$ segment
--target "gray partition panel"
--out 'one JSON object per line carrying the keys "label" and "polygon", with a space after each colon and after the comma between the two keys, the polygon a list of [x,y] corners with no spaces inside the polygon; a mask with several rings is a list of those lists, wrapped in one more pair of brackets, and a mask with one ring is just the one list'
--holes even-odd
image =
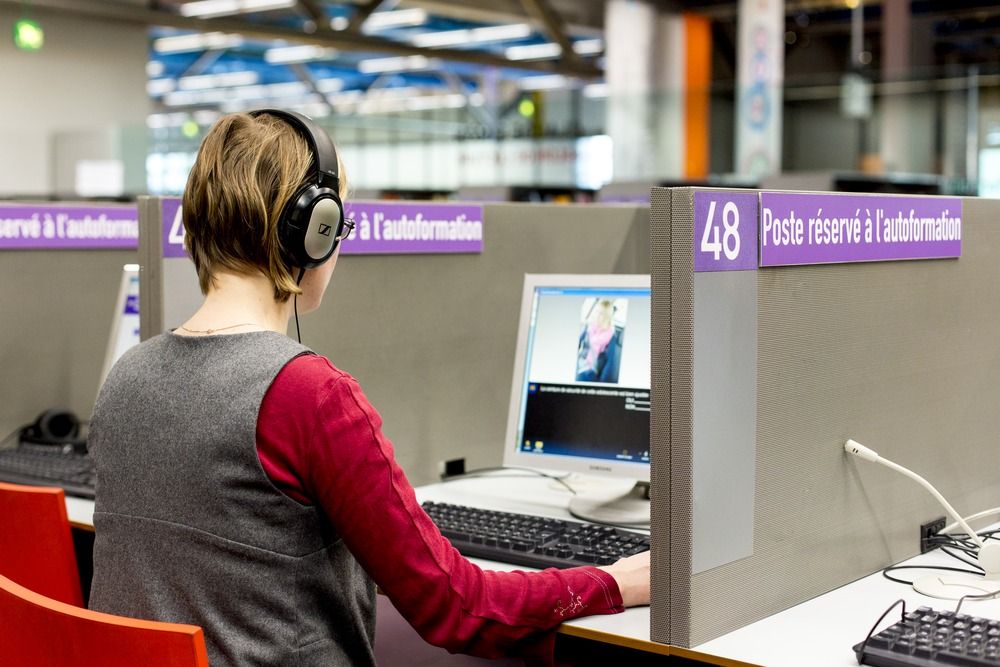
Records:
{"label": "gray partition panel", "polygon": [[[674,607],[671,595],[671,562],[669,549],[671,530],[671,455],[671,378],[673,367],[671,360],[673,336],[669,325],[671,318],[671,241],[672,237],[670,192],[660,187],[651,191],[650,228],[650,255],[655,259],[655,270],[651,274],[651,417],[650,426],[651,476],[651,533],[668,539],[653,539],[651,546],[651,584],[652,598],[658,603],[651,606],[651,638],[663,642],[669,642],[670,615]],[[689,581],[689,576],[685,574],[684,581]]]}
{"label": "gray partition panel", "polygon": [[[671,448],[670,533],[654,532],[654,553],[665,545],[670,554],[671,590],[666,600],[653,591],[653,639],[691,647],[918,553],[920,524],[945,513],[921,487],[887,469],[847,457],[842,443],[852,437],[928,478],[964,515],[1000,504],[1000,446],[1000,344],[995,333],[1000,327],[996,287],[1000,282],[999,201],[965,199],[962,255],[961,259],[775,268],[757,271],[757,342],[756,473],[752,556],[692,575],[691,489],[683,488],[691,476],[690,430],[673,425]],[[691,201],[691,189],[672,191],[673,248],[669,260],[656,255],[658,225],[654,225],[652,269],[654,292],[669,274],[673,306],[669,323],[654,309],[654,331],[672,325],[670,417],[677,423],[691,415],[679,369],[690,369],[690,306],[679,306],[691,291],[690,252],[690,212],[678,204]],[[654,425],[662,404],[653,387]],[[663,358],[653,349],[654,377]],[[654,496],[654,517],[663,510]],[[655,470],[661,449],[653,448]],[[653,218],[660,218],[654,196]]]}
{"label": "gray partition panel", "polygon": [[163,267],[162,258],[163,248],[161,199],[156,197],[142,196],[138,200],[139,212],[139,246],[138,250],[140,270],[140,340],[146,340],[164,330]]}
{"label": "gray partition panel", "polygon": [[[397,458],[414,484],[436,481],[441,461],[464,457],[468,469],[501,464],[523,278],[524,273],[649,273],[649,207],[580,205],[488,204],[485,209],[483,254],[425,255],[341,255],[321,309],[300,318],[303,343],[330,357],[334,364],[357,377],[368,397],[383,417],[385,432],[395,446]],[[172,326],[171,314],[196,307],[190,301],[198,289],[193,269],[187,260],[164,261],[164,326]]]}
{"label": "gray partition panel", "polygon": [[73,410],[81,419],[88,419],[98,390],[124,264],[136,263],[135,250],[4,250],[0,262],[0,375],[3,385],[0,395],[0,438],[32,421],[45,409],[56,407]]}

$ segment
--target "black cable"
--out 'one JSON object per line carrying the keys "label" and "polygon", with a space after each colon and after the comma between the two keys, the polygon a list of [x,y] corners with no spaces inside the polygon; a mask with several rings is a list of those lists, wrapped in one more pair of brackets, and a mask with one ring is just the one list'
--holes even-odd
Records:
{"label": "black cable", "polygon": [[965,600],[986,600],[995,598],[1000,595],[1000,591],[984,594],[970,594],[962,596],[959,600],[954,612],[957,617]]}
{"label": "black cable", "polygon": [[527,472],[559,482],[563,486],[571,493],[575,495],[577,492],[559,476],[543,472],[533,468],[509,466],[495,466],[493,467],[478,468],[462,473],[442,478],[441,482],[449,482],[464,478],[484,476],[489,473],[500,471],[510,471]]}
{"label": "black cable", "polygon": [[896,601],[885,610],[869,631],[856,654],[858,664],[861,665],[865,650],[869,641],[884,618],[897,606],[902,605],[901,618],[901,622],[905,618],[906,610],[906,602],[902,598]]}
{"label": "black cable", "polygon": [[883,576],[893,582],[912,586],[914,581],[906,581],[889,575],[888,572],[903,569],[910,569],[931,570],[956,572],[981,576],[981,572],[947,566],[923,565],[899,565],[888,567],[882,570]]}
{"label": "black cable", "polygon": [[[945,553],[951,557],[965,564],[976,568],[981,571],[978,573],[982,574],[986,571],[976,563],[968,560],[949,550],[951,548],[946,546],[940,547],[941,551]],[[975,556],[975,554],[967,554],[970,555]]]}
{"label": "black cable", "polygon": [[[293,307],[296,330],[297,340],[301,345],[301,336],[299,324],[299,319],[297,309],[297,293],[293,297]],[[306,268],[301,268],[295,284],[299,286],[305,274]]]}

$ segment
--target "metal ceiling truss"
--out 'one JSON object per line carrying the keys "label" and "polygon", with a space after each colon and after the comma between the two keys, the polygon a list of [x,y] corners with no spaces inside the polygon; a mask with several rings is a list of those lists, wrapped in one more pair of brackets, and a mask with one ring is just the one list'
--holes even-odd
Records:
{"label": "metal ceiling truss", "polygon": [[[348,30],[335,31],[325,26],[326,20],[314,21],[316,29],[311,33],[298,29],[247,21],[229,17],[205,18],[187,17],[176,13],[130,5],[113,4],[88,0],[32,0],[32,11],[57,11],[61,14],[112,22],[166,27],[203,32],[233,33],[264,40],[284,40],[290,43],[306,44],[346,51],[414,56],[493,67],[560,74],[586,79],[599,78],[604,74],[595,64],[571,59],[560,61],[514,61],[489,52],[450,48],[423,48],[404,43],[362,34],[358,31]],[[299,0],[298,6],[311,16],[323,11],[317,0]],[[0,6],[22,9],[23,0],[0,0]],[[381,2],[372,0],[361,8],[374,10]]]}

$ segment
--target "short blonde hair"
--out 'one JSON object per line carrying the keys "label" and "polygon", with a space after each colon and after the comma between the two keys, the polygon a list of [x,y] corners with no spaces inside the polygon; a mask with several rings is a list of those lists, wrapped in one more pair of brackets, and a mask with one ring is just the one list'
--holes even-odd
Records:
{"label": "short blonde hair", "polygon": [[[252,116],[246,113],[225,115],[210,130],[203,141],[183,194],[182,211],[186,247],[195,264],[202,292],[207,294],[217,271],[227,270],[245,274],[260,272],[272,282],[276,301],[285,302],[290,296],[301,292],[279,238],[278,221],[283,209],[314,169],[314,158],[307,142],[289,123],[269,114]],[[341,199],[346,195],[346,180],[340,168]]]}

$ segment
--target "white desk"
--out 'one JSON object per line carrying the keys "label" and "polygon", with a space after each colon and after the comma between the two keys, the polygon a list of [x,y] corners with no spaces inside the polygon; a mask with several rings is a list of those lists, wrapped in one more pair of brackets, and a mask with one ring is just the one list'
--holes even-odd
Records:
{"label": "white desk", "polygon": [[[854,582],[696,647],[696,651],[776,667],[800,667],[805,656],[809,657],[808,664],[819,667],[846,667],[857,664],[851,647],[863,640],[879,616],[897,599],[905,600],[908,611],[924,606],[945,610],[954,610],[958,602],[931,598],[917,593],[910,587],[889,581],[879,572]],[[1000,620],[1000,600],[977,601],[967,600],[962,604],[962,613]],[[956,566],[956,562],[938,551],[908,560],[900,564],[942,564]],[[900,579],[911,579],[931,572],[918,570],[901,570],[892,574]],[[901,617],[898,606],[878,628],[883,629]]]}
{"label": "white desk", "polygon": [[[648,607],[632,608],[618,615],[585,617],[565,623],[559,631],[563,634],[664,655],[675,655],[724,666],[757,665],[799,667],[805,663],[815,667],[846,667],[857,664],[851,647],[863,639],[879,615],[895,600],[904,598],[909,610],[924,605],[940,609],[954,609],[955,602],[931,599],[916,593],[909,587],[894,583],[877,573],[690,649],[678,648],[650,641],[650,613]],[[428,500],[563,518],[567,516],[568,493],[556,482],[527,473],[506,472],[483,477],[473,477],[417,488],[417,497],[422,502]],[[93,530],[93,502],[67,496],[68,516],[75,527]],[[1000,600],[964,602],[963,613],[1000,619]],[[954,563],[942,555],[933,553],[910,560],[906,564]],[[511,569],[515,566],[476,559],[483,568]],[[907,579],[913,571],[903,570],[897,575]],[[893,611],[889,618],[898,620],[898,611]]]}

